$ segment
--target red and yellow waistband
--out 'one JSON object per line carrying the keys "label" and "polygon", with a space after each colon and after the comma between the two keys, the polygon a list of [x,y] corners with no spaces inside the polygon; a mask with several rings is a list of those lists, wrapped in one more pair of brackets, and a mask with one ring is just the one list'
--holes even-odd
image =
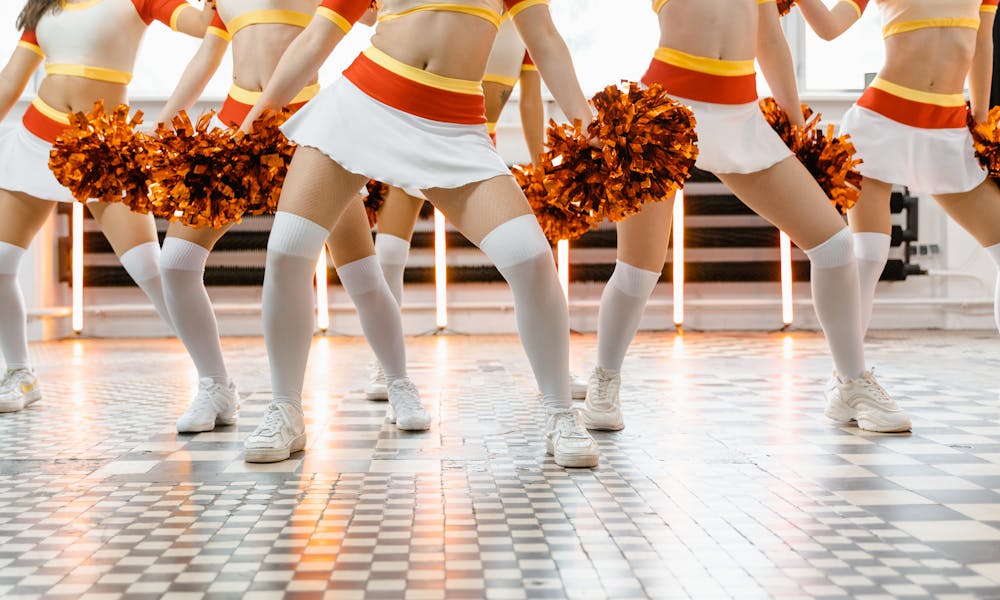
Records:
{"label": "red and yellow waistband", "polygon": [[344,71],[344,76],[366,94],[382,103],[412,115],[436,121],[475,125],[486,123],[484,99],[481,82],[451,78],[432,73],[401,62],[374,47],[369,47]]}
{"label": "red and yellow waistband", "polygon": [[64,113],[53,108],[40,98],[36,97],[26,111],[22,119],[22,123],[27,130],[39,138],[53,144],[63,132],[70,127],[69,113]]}
{"label": "red and yellow waistband", "polygon": [[647,85],[659,83],[669,95],[702,102],[734,105],[751,103],[757,101],[756,76],[753,60],[737,61],[715,59],[688,54],[674,49],[660,47],[656,52],[647,72],[641,80]]}
{"label": "red and yellow waistband", "polygon": [[[218,118],[227,125],[241,126],[246,117],[263,92],[248,90],[233,84],[225,101],[218,114]],[[317,83],[303,88],[289,103],[288,108],[295,111],[318,94],[321,86]]]}
{"label": "red and yellow waistband", "polygon": [[939,129],[962,128],[966,126],[967,112],[965,96],[961,94],[944,94],[920,91],[893,83],[877,77],[868,87],[859,99],[856,105],[869,109],[897,122],[922,129]]}

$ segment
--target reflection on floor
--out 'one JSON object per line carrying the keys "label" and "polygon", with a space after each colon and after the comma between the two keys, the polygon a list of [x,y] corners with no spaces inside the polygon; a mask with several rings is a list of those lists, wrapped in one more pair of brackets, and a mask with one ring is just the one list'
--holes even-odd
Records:
{"label": "reflection on floor", "polygon": [[[541,415],[523,354],[514,337],[428,337],[408,340],[413,373],[436,420],[430,433],[402,434],[383,421],[385,404],[366,401],[361,393],[370,353],[362,340],[341,338],[316,339],[307,379],[308,449],[288,462],[274,465],[245,465],[240,441],[260,420],[268,395],[266,362],[261,339],[226,340],[226,353],[245,398],[239,426],[192,436],[173,434],[173,423],[186,404],[194,376],[180,343],[168,340],[81,340],[32,346],[46,398],[27,410],[0,418],[0,596],[29,598],[62,594],[79,598],[163,597],[516,598],[1000,597],[1000,341],[990,334],[924,333],[877,334],[869,349],[885,384],[912,414],[916,432],[903,436],[873,435],[831,425],[822,418],[821,388],[830,370],[821,339],[811,334],[641,334],[625,366],[626,431],[599,435],[603,454],[599,470],[565,471],[544,456]],[[595,352],[593,335],[573,338],[574,368],[584,374]]]}

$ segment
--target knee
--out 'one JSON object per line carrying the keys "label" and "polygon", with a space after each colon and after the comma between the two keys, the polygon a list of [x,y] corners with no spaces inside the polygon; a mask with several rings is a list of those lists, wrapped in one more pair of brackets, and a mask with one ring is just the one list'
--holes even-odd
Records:
{"label": "knee", "polygon": [[4,242],[0,242],[0,275],[14,276],[18,274],[21,262],[26,252],[26,249],[16,245]]}
{"label": "knee", "polygon": [[857,232],[853,234],[853,243],[855,255],[858,260],[863,260],[873,262],[886,262],[891,244],[891,236],[883,233],[875,232]]}
{"label": "knee", "polygon": [[540,256],[548,254],[551,263],[551,246],[545,237],[534,215],[529,214],[519,216],[505,222],[488,233],[480,243],[480,248],[493,262],[497,268],[501,271],[533,260]]}
{"label": "knee", "polygon": [[161,253],[160,266],[164,280],[168,280],[181,274],[193,272],[200,274],[204,272],[210,250],[193,242],[179,238],[167,237],[164,242]]}
{"label": "knee", "polygon": [[835,268],[848,265],[854,262],[855,258],[851,230],[846,227],[841,230],[819,245],[804,251],[810,260],[813,267],[818,268]]}
{"label": "knee", "polygon": [[330,234],[330,230],[306,218],[291,213],[279,211],[275,216],[267,248],[269,255],[276,254],[316,261]]}

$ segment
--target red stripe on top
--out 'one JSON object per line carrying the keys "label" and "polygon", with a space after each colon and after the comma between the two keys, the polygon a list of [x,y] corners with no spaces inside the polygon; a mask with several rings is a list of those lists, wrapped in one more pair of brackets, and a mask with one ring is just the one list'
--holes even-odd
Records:
{"label": "red stripe on top", "polygon": [[923,129],[949,129],[966,127],[967,110],[965,106],[946,107],[918,102],[898,96],[874,87],[868,87],[859,99],[857,105],[871,110],[899,123]]}
{"label": "red stripe on top", "polygon": [[362,53],[344,72],[344,76],[366,94],[379,102],[415,116],[437,121],[461,124],[477,125],[486,123],[484,97],[480,95],[466,94],[439,89],[414,81],[380,66]]}
{"label": "red stripe on top", "polygon": [[669,95],[702,102],[735,105],[756,102],[758,98],[755,74],[736,76],[724,76],[709,74],[684,68],[654,59],[642,80],[643,84],[650,85],[654,83],[660,84]]}
{"label": "red stripe on top", "polygon": [[132,3],[142,19],[147,25],[151,24],[153,20],[157,20],[170,27],[171,18],[178,7],[185,6],[193,6],[184,0],[132,0]]}
{"label": "red stripe on top", "polygon": [[371,0],[323,0],[319,5],[335,12],[344,18],[353,25],[371,8]]}
{"label": "red stripe on top", "polygon": [[528,51],[525,51],[525,53],[522,62],[522,66],[534,66],[534,63]]}
{"label": "red stripe on top", "polygon": [[38,46],[39,45],[36,33],[33,31],[25,30],[22,34],[19,41],[27,42],[33,45]]}
{"label": "red stripe on top", "polygon": [[60,134],[69,129],[69,125],[64,124],[54,120],[40,112],[33,104],[29,106],[22,119],[22,123],[27,130],[36,136],[50,143],[54,143]]}

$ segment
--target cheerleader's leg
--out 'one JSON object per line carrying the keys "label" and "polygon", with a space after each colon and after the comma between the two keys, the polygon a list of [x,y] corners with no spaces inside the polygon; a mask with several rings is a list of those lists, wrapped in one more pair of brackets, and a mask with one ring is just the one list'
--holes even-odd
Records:
{"label": "cheerleader's leg", "polygon": [[547,450],[559,465],[569,467],[593,467],[599,462],[597,445],[584,428],[580,414],[572,409],[569,381],[569,324],[568,311],[559,282],[551,249],[521,190],[511,176],[500,176],[454,189],[425,189],[426,196],[461,232],[490,258],[508,283],[514,297],[516,319],[521,340],[542,395],[543,406],[548,417],[546,427]]}
{"label": "cheerleader's leg", "polygon": [[[27,314],[23,294],[18,282],[18,275],[23,258],[30,244],[50,216],[56,203],[37,199],[22,194],[0,190],[0,246],[0,350],[7,372],[23,370],[30,372],[27,335]],[[13,398],[13,407],[25,405]]]}
{"label": "cheerleader's leg", "polygon": [[160,271],[160,247],[153,217],[132,212],[123,204],[117,203],[91,202],[86,205],[98,223],[125,269],[150,300],[159,315],[168,325],[172,327],[164,296]]}
{"label": "cheerleader's leg", "polygon": [[858,266],[860,287],[862,332],[867,334],[872,314],[876,288],[887,263],[891,240],[890,203],[892,184],[870,178],[865,178],[862,182],[859,199],[855,207],[847,213],[853,234],[853,244]]}
{"label": "cheerleader's leg", "polygon": [[[938,195],[934,197],[946,212],[982,245],[997,267],[1000,269],[1000,189],[994,180],[988,179],[970,192],[957,194]],[[995,317],[998,329],[1000,329],[1000,281],[998,281],[995,290]]]}
{"label": "cheerleader's leg", "polygon": [[424,201],[410,196],[398,188],[391,188],[379,215],[375,245],[375,251],[389,287],[398,304],[402,305],[404,274],[409,252],[412,235]]}

